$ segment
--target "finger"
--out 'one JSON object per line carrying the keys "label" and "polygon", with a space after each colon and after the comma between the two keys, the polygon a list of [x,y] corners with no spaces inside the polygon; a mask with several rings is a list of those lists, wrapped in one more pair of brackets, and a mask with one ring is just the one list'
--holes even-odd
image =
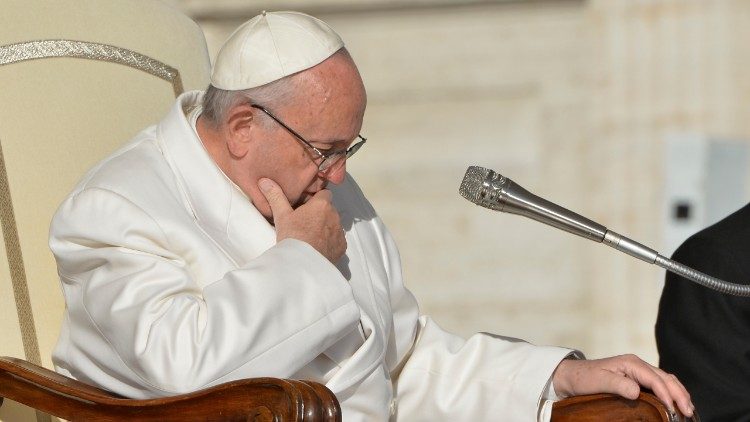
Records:
{"label": "finger", "polygon": [[314,194],[314,198],[319,199],[325,200],[327,202],[332,202],[332,194],[330,190],[326,189],[321,189],[321,190],[317,192]]}
{"label": "finger", "polygon": [[672,412],[674,412],[674,406],[675,402],[673,394],[665,381],[657,372],[658,368],[656,368],[639,359],[636,361],[627,361],[623,369],[626,375],[645,387],[649,388],[667,407]]}
{"label": "finger", "polygon": [[602,378],[603,387],[606,388],[606,392],[616,394],[628,399],[633,400],[637,399],[639,397],[640,387],[636,381],[620,374],[605,371],[605,374]]}
{"label": "finger", "polygon": [[674,412],[674,407],[675,401],[667,385],[664,380],[657,376],[657,377],[652,379],[648,377],[648,381],[642,377],[636,379],[643,385],[651,389],[654,394],[666,405],[670,412]]}
{"label": "finger", "polygon": [[288,213],[293,210],[289,201],[278,184],[276,184],[273,180],[266,178],[261,178],[258,183],[259,187],[269,204],[271,211],[274,216],[280,216]]}
{"label": "finger", "polygon": [[692,416],[694,410],[694,406],[691,400],[690,394],[684,386],[675,375],[666,372],[658,368],[654,368],[655,372],[664,380],[671,394],[682,413],[687,416]]}

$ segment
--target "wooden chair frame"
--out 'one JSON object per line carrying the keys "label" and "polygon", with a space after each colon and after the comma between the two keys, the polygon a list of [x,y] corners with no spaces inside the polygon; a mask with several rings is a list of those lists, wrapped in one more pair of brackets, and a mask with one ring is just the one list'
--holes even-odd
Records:
{"label": "wooden chair frame", "polygon": [[328,422],[341,421],[341,412],[339,404],[332,392],[321,384],[313,382],[270,378],[258,378],[233,381],[192,393],[165,398],[141,400],[127,399],[104,390],[87,385],[44,368],[16,358],[2,357],[0,361],[0,405],[4,397],[72,422],[82,421],[111,422],[127,420],[157,422],[222,421],[313,421]]}
{"label": "wooden chair frame", "polygon": [[[141,400],[128,399],[66,377],[44,368],[16,358],[0,357],[0,406],[4,397],[72,422],[84,421],[111,422],[126,420],[154,422],[176,422],[205,421],[225,422],[244,421],[268,421],[333,422],[342,420],[341,408],[334,394],[323,385],[316,382],[270,378],[259,378],[234,381],[196,392],[165,398]],[[574,397],[562,400],[553,405],[552,422],[592,422],[597,421],[620,422],[632,421],[655,422],[667,422],[700,421],[697,417],[687,419],[678,414],[671,414],[657,398],[649,393],[642,393],[636,401],[609,394],[602,394]]]}

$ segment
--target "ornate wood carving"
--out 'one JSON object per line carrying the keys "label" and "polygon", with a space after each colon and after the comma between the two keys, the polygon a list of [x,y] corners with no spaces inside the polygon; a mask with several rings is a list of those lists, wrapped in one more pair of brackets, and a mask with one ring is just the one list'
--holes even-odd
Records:
{"label": "ornate wood carving", "polygon": [[332,422],[341,420],[341,409],[333,394],[324,386],[315,382],[266,378],[260,378],[234,381],[196,392],[165,398],[142,400],[127,399],[103,390],[79,382],[38,366],[16,358],[0,357],[0,396],[4,397],[71,421],[113,422],[127,420],[170,422],[201,421],[308,421]]}

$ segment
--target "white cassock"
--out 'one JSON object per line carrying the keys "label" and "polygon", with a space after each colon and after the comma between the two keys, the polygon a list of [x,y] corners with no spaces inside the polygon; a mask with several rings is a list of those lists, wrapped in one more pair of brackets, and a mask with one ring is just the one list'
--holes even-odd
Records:
{"label": "white cassock", "polygon": [[416,300],[403,284],[398,249],[383,224],[350,175],[340,186],[330,186],[346,232],[347,253],[335,267],[308,244],[291,238],[277,243],[274,229],[209,157],[194,129],[201,92],[184,93],[167,116],[92,169],[61,205],[51,225],[50,246],[57,259],[67,310],[53,360],[60,373],[135,399],[193,391],[235,379],[264,376],[309,379],[325,383],[339,398],[345,421],[421,420],[504,421],[537,421],[550,407],[541,407],[551,373],[570,350],[556,347],[537,347],[519,340],[480,334],[465,340],[441,330],[429,317],[420,316]]}

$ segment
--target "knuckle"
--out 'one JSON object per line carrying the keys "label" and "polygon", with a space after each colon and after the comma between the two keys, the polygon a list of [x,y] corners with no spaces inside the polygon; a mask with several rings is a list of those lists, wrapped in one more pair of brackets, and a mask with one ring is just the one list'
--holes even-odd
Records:
{"label": "knuckle", "polygon": [[641,359],[637,356],[633,354],[626,354],[622,356],[625,361],[633,364],[641,362]]}

